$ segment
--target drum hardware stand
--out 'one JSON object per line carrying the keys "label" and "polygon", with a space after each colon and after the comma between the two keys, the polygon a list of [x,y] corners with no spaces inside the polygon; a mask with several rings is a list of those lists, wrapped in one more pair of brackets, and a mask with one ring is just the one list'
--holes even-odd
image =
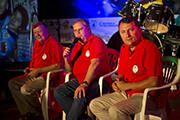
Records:
{"label": "drum hardware stand", "polygon": [[56,29],[58,37],[58,41],[61,42],[60,39],[61,41],[60,36],[60,23],[59,19],[57,19],[57,23],[58,27]]}
{"label": "drum hardware stand", "polygon": [[154,35],[157,39],[159,43],[160,47],[159,45],[159,48],[161,52],[163,56],[164,54],[165,48],[163,44],[159,38],[157,34],[152,31],[149,32],[152,34],[154,33]]}
{"label": "drum hardware stand", "polygon": [[34,23],[38,21],[38,15],[36,5],[38,4],[36,2],[38,1],[34,0],[33,1],[33,7],[32,5],[33,10],[31,14],[30,27],[30,38],[29,36],[30,40],[29,55],[29,61],[31,61],[31,57],[33,46],[33,41],[34,43],[33,36],[33,32],[32,28],[33,24]]}
{"label": "drum hardware stand", "polygon": [[139,8],[137,8],[138,12],[138,21],[140,24],[141,20],[140,18],[141,16],[141,10],[142,4],[139,4]]}
{"label": "drum hardware stand", "polygon": [[[134,9],[131,9],[134,8],[135,8],[136,4],[135,6],[136,2],[134,0],[130,0],[125,3],[126,4],[124,8],[121,10],[120,11],[118,14],[122,17],[128,16],[127,11],[130,10],[132,14],[133,12],[134,14]],[[128,9],[128,5],[129,7],[133,7],[130,9]],[[134,15],[133,14],[133,16],[134,16]]]}
{"label": "drum hardware stand", "polygon": [[[135,9],[133,9],[132,8],[133,17],[137,16],[136,15]],[[137,5],[136,4],[134,8],[136,8],[136,7],[138,4]]]}
{"label": "drum hardware stand", "polygon": [[[135,16],[138,15],[137,18],[137,19],[140,25],[141,19],[141,14],[142,4],[138,3],[137,3],[132,10],[133,16],[133,17],[137,17]],[[136,10],[137,10],[137,11],[136,12]]]}
{"label": "drum hardware stand", "polygon": [[176,56],[177,55],[177,51],[179,47],[179,45],[173,44],[172,45],[172,56]]}
{"label": "drum hardware stand", "polygon": [[168,44],[171,46],[172,54],[171,55],[175,57],[177,56],[178,49],[180,45],[180,39],[169,38],[167,39],[163,39],[165,40],[165,44],[169,45]]}
{"label": "drum hardware stand", "polygon": [[30,45],[29,50],[30,48],[29,53],[29,61],[31,61],[31,57],[32,51],[33,46],[32,46],[34,42],[33,37],[33,28],[32,30],[33,23],[37,22],[38,20],[37,13],[32,13],[31,16],[30,29]]}

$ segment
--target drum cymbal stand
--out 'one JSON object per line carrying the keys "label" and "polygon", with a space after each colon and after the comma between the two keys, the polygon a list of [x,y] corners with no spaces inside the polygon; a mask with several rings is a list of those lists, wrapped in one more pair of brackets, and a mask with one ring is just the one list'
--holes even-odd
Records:
{"label": "drum cymbal stand", "polygon": [[180,45],[180,41],[178,40],[170,40],[171,44],[172,54],[172,56],[177,56],[178,49]]}
{"label": "drum cymbal stand", "polygon": [[122,10],[120,10],[120,12],[118,14],[123,17],[132,16],[133,16],[133,12],[136,10],[134,10],[137,3],[133,0],[130,0],[126,2],[126,4]]}
{"label": "drum cymbal stand", "polygon": [[133,17],[137,18],[137,20],[141,26],[141,22],[144,22],[142,21],[141,21],[141,17],[143,10],[142,12],[143,5],[139,3],[137,3],[132,10],[133,16]]}
{"label": "drum cymbal stand", "polygon": [[168,38],[164,39],[164,44],[169,45],[171,49],[171,55],[173,56],[177,56],[178,49],[180,45],[180,39],[172,38]]}
{"label": "drum cymbal stand", "polygon": [[137,3],[135,6],[135,8],[133,10],[133,17],[136,17],[137,14],[137,19],[140,24],[141,20],[141,10],[142,4]]}

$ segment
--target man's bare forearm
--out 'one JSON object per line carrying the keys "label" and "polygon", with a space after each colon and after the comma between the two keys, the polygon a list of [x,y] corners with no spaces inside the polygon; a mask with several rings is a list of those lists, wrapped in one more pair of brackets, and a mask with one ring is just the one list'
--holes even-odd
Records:
{"label": "man's bare forearm", "polygon": [[98,69],[99,71],[100,65],[100,59],[93,59],[92,58],[91,63],[89,67],[85,78],[84,81],[88,81],[87,82],[89,85],[96,76]]}
{"label": "man's bare forearm", "polygon": [[65,64],[65,68],[66,72],[72,72],[72,69],[70,64],[69,63],[67,58],[64,58]]}
{"label": "man's bare forearm", "polygon": [[50,71],[60,69],[60,63],[55,63],[57,64],[53,64],[48,66],[38,68],[38,72],[41,73],[49,72]]}

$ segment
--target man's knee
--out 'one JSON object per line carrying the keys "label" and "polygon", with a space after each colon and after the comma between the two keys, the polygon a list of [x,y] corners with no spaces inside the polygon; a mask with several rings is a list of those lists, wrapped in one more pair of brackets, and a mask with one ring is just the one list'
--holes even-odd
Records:
{"label": "man's knee", "polygon": [[55,88],[54,92],[54,96],[56,100],[60,98],[59,97],[63,96],[61,95],[62,91],[63,91],[62,86],[58,86],[60,87]]}
{"label": "man's knee", "polygon": [[21,94],[26,95],[31,95],[32,90],[31,92],[25,84],[20,88]]}
{"label": "man's knee", "polygon": [[15,81],[12,79],[8,81],[8,86],[10,90],[15,87]]}
{"label": "man's knee", "polygon": [[125,113],[115,106],[111,106],[108,111],[109,113],[110,118],[112,118],[112,120],[131,120],[130,116],[126,113]]}
{"label": "man's knee", "polygon": [[109,114],[112,119],[113,117],[113,120],[116,119],[118,119],[118,117],[120,113],[117,108],[118,107],[112,106],[111,106],[108,111]]}
{"label": "man's knee", "polygon": [[92,100],[91,101],[89,105],[90,112],[91,110],[94,114],[96,112],[97,108],[100,108],[96,106],[98,105],[98,100],[96,98]]}

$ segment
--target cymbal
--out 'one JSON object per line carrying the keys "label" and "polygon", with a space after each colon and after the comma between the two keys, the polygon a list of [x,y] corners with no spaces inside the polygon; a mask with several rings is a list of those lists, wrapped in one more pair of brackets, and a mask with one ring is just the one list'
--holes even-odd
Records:
{"label": "cymbal", "polygon": [[155,4],[163,5],[163,4],[162,0],[158,0],[144,4],[143,5],[143,6],[146,10],[150,5]]}
{"label": "cymbal", "polygon": [[142,0],[138,2],[141,4],[146,4],[147,3],[156,1],[157,2],[162,2],[162,0]]}

